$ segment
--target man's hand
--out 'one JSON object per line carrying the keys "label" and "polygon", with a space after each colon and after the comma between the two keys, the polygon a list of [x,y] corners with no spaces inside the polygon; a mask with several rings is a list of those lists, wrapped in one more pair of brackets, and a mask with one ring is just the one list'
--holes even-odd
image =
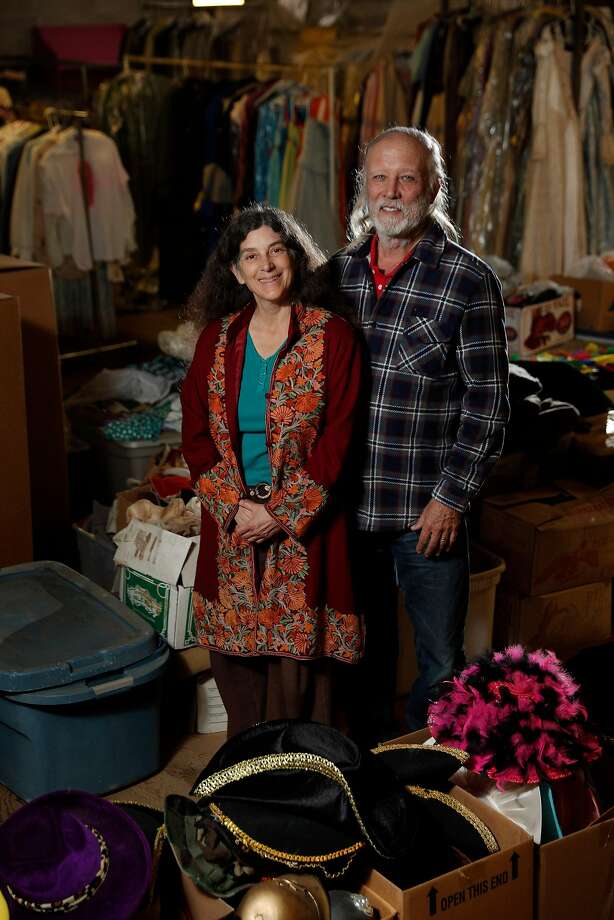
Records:
{"label": "man's hand", "polygon": [[421,531],[416,551],[419,555],[424,553],[425,557],[438,556],[442,553],[449,552],[456,541],[462,517],[460,512],[447,506],[433,498],[429,502],[415,524],[411,526],[412,531]]}
{"label": "man's hand", "polygon": [[241,542],[254,543],[261,543],[275,535],[281,528],[275,519],[269,514],[264,505],[243,498],[239,503],[239,507],[235,516],[236,527],[235,532]]}

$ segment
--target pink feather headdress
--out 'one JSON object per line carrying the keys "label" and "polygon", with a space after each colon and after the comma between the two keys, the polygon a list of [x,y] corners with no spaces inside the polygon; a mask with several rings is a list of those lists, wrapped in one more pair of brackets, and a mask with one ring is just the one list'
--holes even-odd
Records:
{"label": "pink feather headdress", "polygon": [[536,783],[543,779],[554,780],[568,776],[579,763],[594,760],[602,754],[599,742],[587,725],[587,711],[579,699],[579,689],[552,651],[528,652],[518,644],[498,652],[491,652],[468,665],[458,676],[452,679],[437,701],[430,706],[428,720],[432,735],[438,743],[460,748],[472,754],[466,767],[492,778],[500,788],[506,783]]}

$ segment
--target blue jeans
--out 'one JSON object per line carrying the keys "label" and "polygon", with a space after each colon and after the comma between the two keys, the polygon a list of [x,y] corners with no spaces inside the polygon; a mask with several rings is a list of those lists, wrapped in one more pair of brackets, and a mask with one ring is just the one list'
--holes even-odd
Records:
{"label": "blue jeans", "polygon": [[410,731],[425,727],[428,706],[441,682],[449,678],[455,669],[464,666],[463,639],[469,592],[469,556],[466,524],[462,525],[452,552],[429,558],[416,552],[420,532],[406,532],[391,541],[390,550],[394,561],[398,583],[405,596],[405,606],[414,628],[416,651],[419,674],[411,689],[406,708],[406,721]]}
{"label": "blue jeans", "polygon": [[366,636],[365,658],[354,667],[346,688],[351,733],[359,743],[369,746],[400,734],[394,716],[398,649],[397,594],[395,580],[404,592],[407,612],[413,622],[419,675],[412,688],[406,708],[407,728],[414,730],[425,727],[428,705],[438,684],[464,663],[463,638],[469,591],[469,562],[466,524],[462,525],[451,553],[428,559],[416,553],[418,533],[356,533],[353,557],[357,602],[365,618]]}

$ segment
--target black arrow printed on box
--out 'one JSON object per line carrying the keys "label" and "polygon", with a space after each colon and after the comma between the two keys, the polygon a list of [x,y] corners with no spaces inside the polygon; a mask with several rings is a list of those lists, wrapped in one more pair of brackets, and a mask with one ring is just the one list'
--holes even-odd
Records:
{"label": "black arrow printed on box", "polygon": [[427,897],[429,904],[429,916],[435,915],[437,908],[437,895],[438,891],[434,886],[428,891]]}
{"label": "black arrow printed on box", "polygon": [[520,858],[519,854],[514,851],[510,857],[510,861],[512,865],[512,872],[511,879],[514,880],[518,878],[519,873],[518,866]]}

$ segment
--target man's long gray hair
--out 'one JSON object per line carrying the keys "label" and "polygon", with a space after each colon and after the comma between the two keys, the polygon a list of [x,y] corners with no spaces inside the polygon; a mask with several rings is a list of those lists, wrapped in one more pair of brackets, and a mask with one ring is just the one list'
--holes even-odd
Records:
{"label": "man's long gray hair", "polygon": [[439,190],[428,210],[427,216],[438,223],[450,239],[458,242],[460,234],[448,214],[448,184],[445,172],[440,144],[429,132],[414,127],[394,126],[383,131],[370,141],[364,148],[361,166],[357,174],[357,188],[352,210],[349,220],[349,236],[353,241],[362,238],[373,229],[373,223],[369,215],[366,182],[366,162],[369,151],[378,143],[384,139],[395,134],[412,139],[421,145],[425,152],[426,165],[428,173],[428,189],[432,193],[439,182]]}

